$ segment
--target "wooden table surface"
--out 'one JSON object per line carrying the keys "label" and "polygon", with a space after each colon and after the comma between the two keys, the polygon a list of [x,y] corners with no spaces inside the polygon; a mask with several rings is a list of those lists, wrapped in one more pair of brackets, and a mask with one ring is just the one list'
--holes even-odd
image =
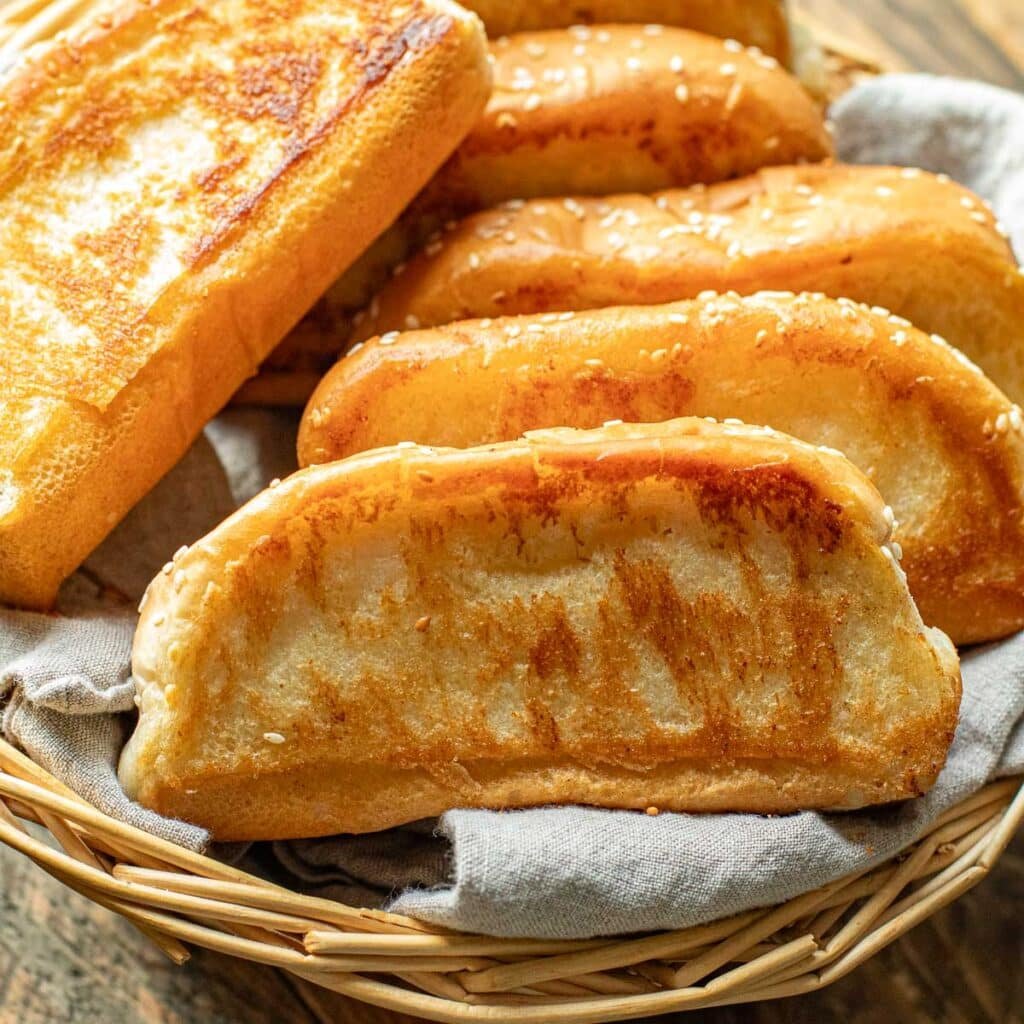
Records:
{"label": "wooden table surface", "polygon": [[[410,1019],[350,1001],[299,982],[275,970],[197,950],[187,967],[175,968],[125,922],[71,892],[12,851],[0,847],[0,1024],[119,1024],[123,1022],[182,1024],[313,1024],[317,1022],[400,1024]],[[982,885],[881,953],[849,977],[821,993],[781,1002],[662,1018],[702,1024],[809,1022],[855,1024],[1024,1021],[1024,931],[1019,923],[1024,905],[1024,834],[1013,843],[992,874]],[[797,0],[795,6],[892,68],[907,68],[973,77],[1024,91],[1024,0]]]}

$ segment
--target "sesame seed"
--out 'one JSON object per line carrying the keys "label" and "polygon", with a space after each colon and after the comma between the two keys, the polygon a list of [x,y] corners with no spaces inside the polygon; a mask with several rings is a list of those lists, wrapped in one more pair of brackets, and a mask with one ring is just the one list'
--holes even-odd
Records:
{"label": "sesame seed", "polygon": [[763,145],[766,150],[771,150],[776,149],[779,145],[780,141],[778,136],[772,136],[765,139]]}
{"label": "sesame seed", "polygon": [[531,57],[537,59],[544,57],[547,51],[546,47],[542,43],[535,41],[529,41],[524,48],[526,53]]}
{"label": "sesame seed", "polygon": [[642,67],[642,63],[637,57],[630,57],[625,61],[627,69],[634,71],[639,71]]}
{"label": "sesame seed", "polygon": [[766,55],[762,55],[762,56],[755,58],[758,64],[767,69],[772,70],[779,68],[779,62],[773,57]]}
{"label": "sesame seed", "polygon": [[719,66],[719,72],[724,76],[731,76],[737,74],[737,67],[735,64],[726,62]]}
{"label": "sesame seed", "polygon": [[756,332],[755,339],[755,346],[759,347],[768,337],[768,331],[765,329],[760,329]]}
{"label": "sesame seed", "polygon": [[620,419],[614,419],[603,422],[603,427],[607,428],[622,425],[623,421]]}
{"label": "sesame seed", "polygon": [[503,233],[502,237],[503,241],[507,244],[511,244],[515,243],[517,237],[514,231],[508,230]]}
{"label": "sesame seed", "polygon": [[281,734],[277,732],[267,732],[263,734],[264,741],[275,745],[279,745],[285,743],[285,737]]}
{"label": "sesame seed", "polygon": [[659,808],[653,805],[646,807],[645,814],[649,816],[657,816],[661,813]]}
{"label": "sesame seed", "polygon": [[663,34],[663,26],[659,24],[646,24],[643,30],[646,35],[651,36],[659,36]]}
{"label": "sesame seed", "polygon": [[727,96],[724,108],[726,113],[730,113],[735,109],[738,104],[743,91],[742,83],[737,81],[733,83]]}
{"label": "sesame seed", "polygon": [[1009,412],[1009,421],[1014,430],[1019,431],[1024,427],[1024,419],[1022,419],[1022,412],[1019,406],[1014,405]]}
{"label": "sesame seed", "polygon": [[518,124],[518,120],[514,115],[507,111],[500,112],[496,119],[496,126],[499,128],[515,128]]}
{"label": "sesame seed", "polygon": [[909,167],[901,169],[900,176],[903,178],[909,180],[915,179],[921,175],[921,169]]}
{"label": "sesame seed", "polygon": [[408,449],[417,447],[416,442],[408,440],[399,441],[396,445],[396,448],[401,449]]}
{"label": "sesame seed", "polygon": [[977,222],[985,225],[988,221],[986,214],[980,211],[975,211],[970,214],[971,219]]}
{"label": "sesame seed", "polygon": [[595,33],[595,39],[601,43],[608,43],[611,39],[611,33],[604,29],[598,29]]}
{"label": "sesame seed", "polygon": [[681,83],[675,87],[674,93],[676,100],[682,103],[687,102],[690,96],[690,91],[688,86],[684,83]]}
{"label": "sesame seed", "polygon": [[651,361],[656,363],[665,359],[668,354],[668,350],[665,348],[661,348],[651,352]]}
{"label": "sesame seed", "polygon": [[670,70],[675,73],[681,73],[685,66],[685,61],[681,55],[675,55],[670,58],[669,66]]}
{"label": "sesame seed", "polygon": [[528,333],[537,334],[541,334],[545,333],[545,329],[543,325],[537,323],[528,325],[526,329]]}
{"label": "sesame seed", "polygon": [[974,209],[976,205],[975,201],[969,196],[960,196],[959,201],[961,206],[967,209]]}
{"label": "sesame seed", "polygon": [[468,257],[467,262],[470,268],[474,270],[479,269],[481,262],[479,254],[475,252],[471,252]]}
{"label": "sesame seed", "polygon": [[405,318],[404,322],[406,327],[410,329],[415,329],[419,328],[421,323],[419,318],[413,314],[408,314]]}
{"label": "sesame seed", "polygon": [[602,359],[596,358],[591,358],[584,360],[584,365],[593,368],[601,368],[605,365]]}
{"label": "sesame seed", "polygon": [[898,346],[905,344],[908,339],[908,335],[906,331],[902,330],[897,330],[891,337],[891,341]]}
{"label": "sesame seed", "polygon": [[894,193],[894,190],[888,186],[878,186],[875,190],[876,195],[883,198],[891,197]]}
{"label": "sesame seed", "polygon": [[635,37],[629,43],[631,49],[639,51],[645,49],[645,43],[643,39]]}
{"label": "sesame seed", "polygon": [[561,313],[558,317],[559,321],[565,322],[574,319],[575,315],[575,312],[569,311]]}
{"label": "sesame seed", "polygon": [[738,40],[729,37],[728,39],[724,40],[723,45],[726,50],[733,53],[739,53],[744,51],[744,46]]}
{"label": "sesame seed", "polygon": [[686,314],[677,312],[669,314],[668,319],[670,323],[683,325],[688,323],[689,319]]}
{"label": "sesame seed", "polygon": [[526,99],[523,105],[523,109],[529,112],[537,110],[541,105],[542,101],[540,95],[536,93],[531,93]]}
{"label": "sesame seed", "polygon": [[415,629],[420,632],[425,632],[429,628],[431,621],[431,616],[427,615],[424,615],[417,620],[415,624]]}
{"label": "sesame seed", "polygon": [[740,255],[742,247],[740,242],[738,240],[734,240],[729,245],[726,251],[727,257],[734,258]]}
{"label": "sesame seed", "polygon": [[522,332],[522,329],[519,325],[513,324],[508,326],[504,329],[509,338],[516,338],[520,336]]}

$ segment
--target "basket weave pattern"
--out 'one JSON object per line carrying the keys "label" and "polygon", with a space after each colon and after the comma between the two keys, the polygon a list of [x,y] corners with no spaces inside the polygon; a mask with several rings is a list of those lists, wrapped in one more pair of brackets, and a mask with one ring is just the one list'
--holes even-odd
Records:
{"label": "basket weave pattern", "polygon": [[35,860],[44,870],[93,901],[126,917],[179,964],[188,958],[186,943],[285,969],[310,982],[380,1006],[440,1021],[550,1021],[553,1010],[564,1024],[619,1020],[666,1012],[764,1000],[810,992],[835,981],[985,877],[1024,818],[1024,779],[995,782],[940,817],[911,849],[871,870],[856,873],[776,907],[756,910],[706,925],[640,937],[568,941],[506,939],[458,934],[410,918],[300,895],[201,855],[195,854],[103,815],[16,750],[0,741],[0,840]]}
{"label": "basket weave pattern", "polygon": [[[1024,818],[1024,778],[993,783],[939,818],[919,841],[900,856],[782,904],[684,930],[635,937],[571,941],[505,939],[454,933],[410,918],[301,895],[203,856],[195,854],[106,816],[9,745],[0,740],[0,841],[28,856],[51,875],[94,902],[124,916],[178,964],[187,961],[189,944],[281,968],[317,985],[389,1009],[440,1021],[550,1021],[554,1012],[564,1024],[622,1020],[662,1013],[771,999],[814,991],[840,978],[985,877]],[[28,47],[72,26],[98,0],[0,0],[0,67]],[[825,39],[829,96],[877,69],[864,57],[847,54]]]}

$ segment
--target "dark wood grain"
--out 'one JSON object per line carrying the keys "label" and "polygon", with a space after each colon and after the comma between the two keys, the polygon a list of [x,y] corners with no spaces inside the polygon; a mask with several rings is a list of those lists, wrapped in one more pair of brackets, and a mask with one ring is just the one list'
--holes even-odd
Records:
{"label": "dark wood grain", "polygon": [[[0,848],[0,1023],[23,1024],[194,1024],[411,1024],[411,1019],[371,1008],[298,982],[283,973],[198,950],[185,968],[176,968],[126,923],[71,892],[7,848]],[[1017,837],[993,873],[982,885],[887,949],[844,980],[816,995],[775,1003],[686,1014],[686,1024],[848,1024],[973,1024],[988,1021],[1010,1024],[1024,1019],[1024,837]],[[796,0],[794,7],[878,58],[887,67],[968,76],[1024,91],[1024,0]]]}

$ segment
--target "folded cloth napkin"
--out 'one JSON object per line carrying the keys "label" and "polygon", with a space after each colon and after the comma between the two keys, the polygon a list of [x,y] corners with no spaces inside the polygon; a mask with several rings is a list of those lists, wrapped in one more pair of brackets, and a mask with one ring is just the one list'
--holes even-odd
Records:
{"label": "folded cloth napkin", "polygon": [[[964,656],[964,698],[960,723],[945,771],[927,797],[896,806],[847,814],[800,813],[792,816],[639,814],[572,807],[505,812],[452,810],[435,823],[420,823],[374,835],[256,845],[247,854],[247,865],[297,887],[352,903],[380,905],[455,928],[502,935],[565,938],[683,927],[787,899],[887,857],[909,843],[939,814],[995,777],[1024,771],[1024,633]],[[59,616],[0,613],[0,698],[4,735],[105,812],[191,848],[201,849],[209,838],[199,829],[160,818],[129,802],[117,785],[114,768],[132,698],[128,664],[134,607],[145,582],[176,547],[201,535],[272,478],[294,469],[295,417],[259,410],[230,410],[213,422],[182,463],[134,512],[63,589]],[[988,198],[1024,250],[1024,97],[979,84],[914,75],[892,75],[864,84],[842,98],[833,109],[840,154],[848,161],[905,164],[946,172]]]}

